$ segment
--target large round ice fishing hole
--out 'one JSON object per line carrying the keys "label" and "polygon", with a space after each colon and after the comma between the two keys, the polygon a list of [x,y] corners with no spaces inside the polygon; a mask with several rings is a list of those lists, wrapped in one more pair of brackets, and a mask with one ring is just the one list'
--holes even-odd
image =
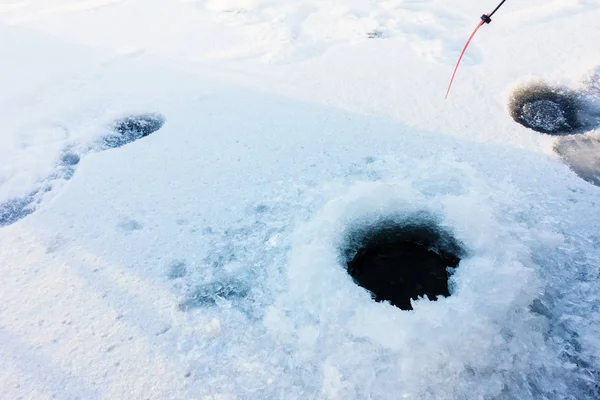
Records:
{"label": "large round ice fishing hole", "polygon": [[457,240],[449,233],[430,221],[400,223],[387,221],[373,226],[364,227],[349,232],[342,252],[347,266],[347,271],[358,285],[370,291],[377,302],[387,301],[403,310],[412,310],[411,300],[426,296],[431,300],[436,300],[438,296],[450,296],[448,284],[451,271],[458,266],[460,260],[464,253]]}

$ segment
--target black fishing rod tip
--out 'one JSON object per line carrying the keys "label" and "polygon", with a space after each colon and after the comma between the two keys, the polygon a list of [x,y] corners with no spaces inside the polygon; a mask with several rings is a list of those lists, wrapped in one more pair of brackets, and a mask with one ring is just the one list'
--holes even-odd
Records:
{"label": "black fishing rod tip", "polygon": [[491,17],[489,15],[485,14],[484,13],[481,17],[481,20],[485,22],[487,24],[491,23],[492,21]]}

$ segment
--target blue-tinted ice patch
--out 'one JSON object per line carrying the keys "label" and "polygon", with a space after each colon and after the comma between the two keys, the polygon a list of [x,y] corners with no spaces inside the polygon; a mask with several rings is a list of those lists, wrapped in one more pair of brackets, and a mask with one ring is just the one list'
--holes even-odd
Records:
{"label": "blue-tinted ice patch", "polygon": [[147,113],[136,115],[128,116],[114,122],[110,128],[110,132],[102,138],[102,145],[106,148],[117,148],[142,138],[146,137],[162,128],[165,122],[165,117],[158,113]]}
{"label": "blue-tinted ice patch", "polygon": [[8,226],[29,215],[35,211],[35,203],[37,191],[26,196],[18,198],[13,198],[1,204],[0,205],[0,227]]}
{"label": "blue-tinted ice patch", "polygon": [[190,293],[186,299],[179,304],[180,310],[185,311],[196,308],[214,306],[221,300],[234,302],[244,299],[249,293],[248,282],[234,279],[227,279],[208,283],[197,287]]}
{"label": "blue-tinted ice patch", "polygon": [[167,277],[169,280],[173,280],[178,278],[182,278],[186,276],[187,272],[187,266],[185,262],[181,261],[176,261],[171,264],[169,268],[167,273]]}
{"label": "blue-tinted ice patch", "polygon": [[134,231],[142,230],[144,227],[142,223],[136,220],[129,218],[125,218],[118,223],[117,226],[119,229],[127,233],[130,233]]}
{"label": "blue-tinted ice patch", "polygon": [[73,166],[77,165],[80,161],[81,160],[80,156],[72,152],[66,152],[62,155],[61,160],[61,164],[67,166]]}
{"label": "blue-tinted ice patch", "polygon": [[[282,261],[282,252],[272,251],[282,245],[281,241],[289,224],[287,212],[282,215],[276,212],[289,208],[287,204],[258,203],[248,206],[244,217],[231,226],[218,229],[207,227],[202,230],[202,240],[206,242],[207,251],[198,264],[193,265],[176,262],[172,266],[168,275],[169,279],[185,275],[186,286],[179,307],[181,311],[186,311],[218,305],[224,302],[231,305],[252,319],[260,318],[264,310],[264,304],[272,299],[276,286],[266,284],[270,272],[269,267]],[[277,220],[283,217],[285,221]]]}

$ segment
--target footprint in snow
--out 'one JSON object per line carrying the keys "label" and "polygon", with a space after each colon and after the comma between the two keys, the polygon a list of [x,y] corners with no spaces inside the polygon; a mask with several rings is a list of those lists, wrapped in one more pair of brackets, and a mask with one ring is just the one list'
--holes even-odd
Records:
{"label": "footprint in snow", "polygon": [[[12,198],[0,204],[0,227],[8,226],[33,213],[42,200],[43,194],[52,190],[52,182],[58,180],[69,180],[74,175],[76,168],[85,152],[78,154],[72,149],[66,148],[61,155],[54,171],[44,182],[42,187],[31,192],[21,197]],[[90,147],[88,151],[101,151],[113,148],[117,148],[145,137],[161,129],[165,121],[164,115],[156,113],[147,113],[127,117],[117,120],[109,127],[107,135],[101,138],[99,145]]]}

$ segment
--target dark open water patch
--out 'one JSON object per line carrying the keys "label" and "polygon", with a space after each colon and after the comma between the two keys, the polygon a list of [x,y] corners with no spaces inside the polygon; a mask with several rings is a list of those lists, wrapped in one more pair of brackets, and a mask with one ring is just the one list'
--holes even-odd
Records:
{"label": "dark open water patch", "polygon": [[374,300],[378,302],[386,301],[403,310],[412,310],[411,300],[426,296],[431,300],[436,300],[438,296],[450,296],[448,282],[452,270],[457,267],[465,252],[463,248],[450,232],[443,229],[430,219],[421,218],[403,222],[385,221],[372,226],[360,227],[349,232],[341,251],[348,272],[352,277],[356,284],[370,291]]}

